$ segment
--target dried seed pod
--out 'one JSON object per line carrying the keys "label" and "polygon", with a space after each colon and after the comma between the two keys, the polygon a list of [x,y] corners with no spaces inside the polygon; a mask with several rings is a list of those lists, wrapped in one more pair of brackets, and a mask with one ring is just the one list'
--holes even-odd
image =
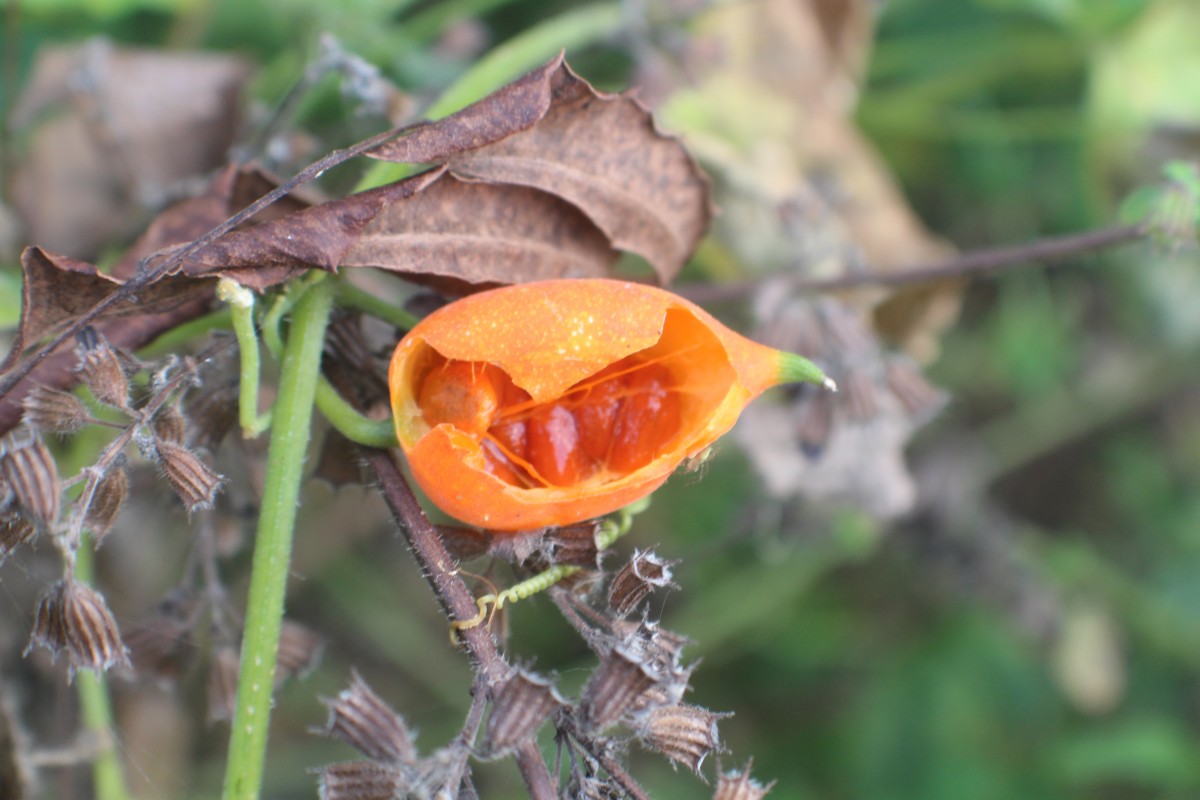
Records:
{"label": "dried seed pod", "polygon": [[599,570],[601,554],[596,541],[596,536],[600,523],[592,521],[559,527],[547,531],[542,541],[542,549],[544,558],[548,564],[556,564],[577,566],[590,570]]}
{"label": "dried seed pod", "polygon": [[849,369],[840,381],[845,391],[845,405],[849,418],[856,422],[864,422],[873,418],[879,413],[879,403],[876,393],[876,388],[870,374],[862,369]]}
{"label": "dried seed pod", "polygon": [[32,540],[36,534],[36,527],[22,514],[9,512],[0,516],[0,563],[19,546]]}
{"label": "dried seed pod", "polygon": [[206,386],[207,391],[193,393],[188,404],[187,415],[191,422],[192,436],[192,446],[214,453],[236,423],[238,418],[238,384],[234,382],[223,386],[211,387]]}
{"label": "dried seed pod", "polygon": [[104,337],[90,327],[82,330],[77,338],[76,353],[79,360],[76,371],[82,381],[98,401],[107,405],[121,409],[129,409],[129,383],[121,359],[116,351]]}
{"label": "dried seed pod", "polygon": [[820,457],[825,450],[833,431],[835,403],[825,392],[811,397],[801,406],[796,419],[796,435],[802,452],[810,459],[814,460]]}
{"label": "dried seed pod", "polygon": [[614,625],[614,632],[624,632],[622,645],[629,652],[636,653],[651,674],[656,675],[656,683],[636,699],[631,709],[633,715],[640,715],[650,709],[678,704],[687,692],[694,665],[685,666],[681,663],[682,649],[690,642],[687,638],[661,627],[656,623],[644,620],[636,624],[625,623],[629,628],[624,630]]}
{"label": "dried seed pod", "polygon": [[90,530],[98,546],[112,528],[128,495],[129,482],[127,473],[123,467],[117,466],[109,469],[97,483],[84,518],[84,524]]}
{"label": "dried seed pod", "polygon": [[35,616],[34,626],[26,653],[38,646],[46,648],[56,659],[59,653],[66,653],[70,670],[85,669],[104,671],[115,665],[129,666],[127,654],[114,619],[102,596],[93,589],[72,579],[66,579],[55,584],[41,597]]}
{"label": "dried seed pod", "polygon": [[628,796],[624,788],[612,780],[586,775],[572,775],[567,788],[567,797],[574,798],[578,800],[619,800]]}
{"label": "dried seed pod", "polygon": [[193,662],[197,651],[192,635],[198,618],[196,597],[182,591],[176,591],[159,604],[157,614],[137,625],[127,633],[125,639],[135,671],[140,675],[151,675],[163,684],[172,685],[178,682]]}
{"label": "dried seed pod", "polygon": [[664,560],[652,551],[643,552],[635,549],[633,556],[614,576],[609,586],[608,599],[609,610],[617,617],[625,617],[635,609],[655,588],[676,586],[672,581],[671,567],[679,562]]}
{"label": "dried seed pod", "polygon": [[189,514],[198,509],[211,508],[216,494],[225,479],[206,465],[201,459],[188,449],[172,442],[156,439],[155,444],[163,472],[187,510]]}
{"label": "dried seed pod", "polygon": [[623,647],[616,647],[607,655],[593,673],[583,691],[579,705],[581,725],[587,731],[598,733],[617,721],[640,697],[656,683],[658,676],[649,670],[639,654]]}
{"label": "dried seed pod", "polygon": [[719,714],[697,706],[685,705],[654,708],[641,722],[638,732],[639,740],[652,749],[666,756],[676,763],[682,763],[698,775],[705,758],[710,754],[722,750],[717,729],[717,721],[732,714]]}
{"label": "dried seed pod", "polygon": [[505,756],[535,737],[539,728],[554,711],[567,705],[552,683],[539,675],[523,670],[517,670],[515,674],[496,690],[492,699],[492,709],[485,729],[481,753],[483,758],[495,758]]}
{"label": "dried seed pod", "polygon": [[408,781],[403,770],[395,766],[371,761],[354,761],[328,765],[319,770],[319,796],[321,800],[390,800],[407,796]]}
{"label": "dried seed pod", "polygon": [[187,420],[175,404],[167,404],[157,412],[152,420],[152,427],[155,437],[160,440],[180,445],[185,444],[187,435]]}
{"label": "dried seed pod", "polygon": [[226,721],[232,719],[236,698],[238,677],[240,673],[240,655],[238,649],[226,643],[217,647],[212,655],[207,682],[208,700],[208,718],[209,722]]}
{"label": "dried seed pod", "polygon": [[350,686],[333,699],[321,700],[330,710],[325,727],[319,731],[323,735],[341,740],[372,759],[398,764],[414,764],[417,756],[412,735],[402,717],[398,714],[369,687],[358,673],[354,670]]}
{"label": "dried seed pod", "polygon": [[278,648],[275,682],[277,686],[290,677],[302,678],[318,665],[323,654],[325,646],[325,639],[306,626],[291,620],[284,619],[281,624]]}
{"label": "dried seed pod", "polygon": [[38,384],[34,386],[21,402],[24,410],[22,420],[30,427],[39,431],[66,434],[74,433],[82,429],[90,418],[87,408],[81,400],[71,393]]}
{"label": "dried seed pod", "polygon": [[474,529],[459,526],[437,525],[436,529],[440,538],[454,560],[464,561],[478,557],[488,552],[489,545],[495,541],[504,541]]}
{"label": "dried seed pod", "polygon": [[759,782],[750,778],[751,763],[741,770],[732,770],[719,775],[717,786],[713,796],[713,800],[762,800],[776,783],[773,781],[765,786]]}
{"label": "dried seed pod", "polygon": [[35,439],[19,444],[10,442],[0,457],[0,476],[11,491],[16,501],[30,517],[45,527],[51,527],[58,518],[60,504],[61,486],[55,462],[47,447],[40,439]]}
{"label": "dried seed pod", "polygon": [[886,366],[886,381],[888,386],[910,416],[919,420],[924,420],[934,415],[945,403],[945,395],[926,380],[918,368],[903,358],[890,358]]}

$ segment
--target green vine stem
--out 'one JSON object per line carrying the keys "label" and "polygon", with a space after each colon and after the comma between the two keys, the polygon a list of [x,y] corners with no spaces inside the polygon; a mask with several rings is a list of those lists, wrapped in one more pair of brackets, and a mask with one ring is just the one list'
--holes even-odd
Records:
{"label": "green vine stem", "polygon": [[391,303],[354,285],[347,280],[341,279],[338,283],[338,300],[341,305],[357,309],[382,320],[398,328],[411,329],[420,321],[418,317]]}
{"label": "green vine stem", "polygon": [[[95,800],[127,800],[131,797],[126,784],[123,770],[115,743],[112,707],[106,680],[102,674],[89,670],[81,670],[76,676],[78,696],[84,728],[97,738],[98,750],[93,762],[93,788]],[[93,551],[90,541],[84,541],[77,550],[75,556],[75,577],[80,583],[91,584]]]}
{"label": "green vine stem", "polygon": [[228,278],[220,278],[216,294],[219,300],[228,304],[233,328],[238,342],[240,360],[239,421],[244,438],[256,438],[270,426],[271,412],[258,414],[258,396],[261,368],[258,340],[253,318],[254,296],[252,291]]}
{"label": "green vine stem", "polygon": [[333,285],[324,274],[316,274],[297,301],[283,355],[278,394],[274,409],[262,503],[256,540],[242,646],[241,664],[223,796],[227,800],[252,800],[260,795],[279,637],[291,552],[293,531],[319,373],[324,336],[332,304]]}

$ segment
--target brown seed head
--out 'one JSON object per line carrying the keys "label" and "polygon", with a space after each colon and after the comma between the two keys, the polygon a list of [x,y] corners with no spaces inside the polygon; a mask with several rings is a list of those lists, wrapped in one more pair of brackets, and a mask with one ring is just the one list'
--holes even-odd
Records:
{"label": "brown seed head", "polygon": [[867,421],[875,417],[880,410],[875,384],[867,370],[859,368],[853,368],[847,370],[840,383],[845,396],[845,406],[850,419],[859,423]]}
{"label": "brown seed head", "polygon": [[84,403],[73,394],[39,384],[34,386],[21,402],[24,409],[22,420],[30,427],[39,431],[66,434],[75,433],[84,427],[90,416]]}
{"label": "brown seed head", "polygon": [[0,513],[0,564],[12,552],[21,545],[32,540],[36,534],[36,527],[22,514],[14,512]]}
{"label": "brown seed head", "polygon": [[204,390],[193,393],[189,400],[187,411],[188,418],[191,422],[193,446],[214,453],[222,441],[234,426],[238,418],[238,387],[236,383],[213,387],[206,383]]}
{"label": "brown seed head", "polygon": [[27,652],[38,646],[44,647],[56,658],[61,653],[66,653],[70,670],[85,669],[103,671],[115,665],[129,666],[126,650],[121,640],[116,623],[102,596],[92,588],[67,578],[53,585],[40,599]]}
{"label": "brown seed head", "polygon": [[216,494],[223,482],[224,478],[206,465],[192,451],[175,443],[155,438],[155,445],[164,475],[190,514],[198,509],[211,508]]}
{"label": "brown seed head", "polygon": [[712,800],[761,800],[775,785],[774,781],[764,786],[759,782],[750,778],[751,763],[741,770],[732,770],[722,774],[718,778],[717,787]]}
{"label": "brown seed head", "polygon": [[59,515],[61,486],[55,462],[47,447],[40,439],[35,438],[25,442],[18,443],[10,439],[0,455],[0,476],[9,488],[19,506],[35,521],[48,528],[53,526]]}
{"label": "brown seed head", "polygon": [[885,373],[885,382],[910,416],[922,422],[932,416],[945,405],[946,398],[945,394],[930,384],[915,365],[900,357],[893,357],[888,360]]}
{"label": "brown seed head", "polygon": [[717,730],[717,721],[731,714],[717,714],[701,707],[689,705],[675,705],[653,709],[641,722],[638,732],[638,739],[652,749],[666,756],[676,763],[682,763],[698,775],[704,759],[711,753],[723,750]]}
{"label": "brown seed head", "polygon": [[155,437],[161,440],[180,445],[185,444],[187,433],[187,421],[176,404],[168,404],[161,408],[153,417],[152,426]]}
{"label": "brown seed head", "polygon": [[554,711],[567,705],[552,683],[540,675],[520,669],[495,691],[492,701],[492,709],[485,729],[481,753],[483,758],[498,758],[506,755],[535,737],[539,728]]}
{"label": "brown seed head", "polygon": [[615,647],[604,659],[593,673],[583,691],[580,702],[580,725],[586,732],[599,733],[617,721],[633,704],[640,697],[656,683],[658,676],[645,665],[642,656],[629,648]]}
{"label": "brown seed head", "polygon": [[329,716],[325,726],[319,733],[345,742],[370,758],[395,764],[414,765],[417,757],[412,735],[402,717],[398,714],[369,687],[356,670],[352,675],[351,685],[335,698],[321,700],[329,709]]}
{"label": "brown seed head", "polygon": [[574,798],[578,800],[619,800],[628,796],[626,791],[622,787],[611,780],[587,775],[572,775],[567,787],[567,797]]}
{"label": "brown seed head", "polygon": [[608,597],[609,610],[617,617],[624,617],[631,613],[655,588],[666,587],[673,587],[671,568],[678,561],[666,561],[652,551],[643,552],[636,549],[631,559],[619,570],[610,583]]}
{"label": "brown seed head", "polygon": [[169,686],[179,681],[195,659],[197,648],[192,634],[199,618],[197,598],[191,594],[180,591],[174,593],[160,604],[156,615],[138,624],[128,631],[125,637],[135,671],[140,675],[151,675],[159,682]]}
{"label": "brown seed head", "polygon": [[325,646],[325,639],[308,627],[292,620],[284,619],[281,624],[276,669],[276,686],[289,678],[295,677],[303,678],[317,666],[323,654]]}
{"label": "brown seed head", "polygon": [[547,532],[542,542],[542,556],[547,563],[577,566],[590,570],[598,570],[600,566],[600,552],[596,540],[599,522],[590,521],[554,528]]}
{"label": "brown seed head", "polygon": [[84,524],[90,530],[98,545],[112,528],[128,495],[129,482],[127,473],[123,467],[113,465],[98,481],[85,515]]}
{"label": "brown seed head", "polygon": [[238,677],[240,673],[240,655],[238,649],[226,643],[217,647],[212,654],[207,682],[208,696],[208,718],[210,722],[227,721],[232,718],[236,697]]}
{"label": "brown seed head", "polygon": [[393,765],[369,761],[355,761],[331,764],[318,771],[319,779],[319,796],[321,800],[390,800],[408,796],[407,790],[410,785],[403,770]]}
{"label": "brown seed head", "polygon": [[82,381],[89,389],[97,400],[107,405],[125,410],[129,409],[129,383],[121,360],[117,352],[104,337],[91,328],[85,328],[77,338],[76,353],[79,360],[76,371]]}

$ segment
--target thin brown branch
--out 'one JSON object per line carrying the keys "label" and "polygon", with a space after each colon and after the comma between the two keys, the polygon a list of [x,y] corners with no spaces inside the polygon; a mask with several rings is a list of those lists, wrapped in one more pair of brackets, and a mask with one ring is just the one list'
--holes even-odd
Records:
{"label": "thin brown branch", "polygon": [[[365,459],[377,478],[380,488],[396,522],[408,543],[449,620],[469,620],[476,616],[477,608],[474,597],[460,576],[454,561],[441,541],[433,525],[429,522],[397,465],[394,452],[364,448]],[[509,677],[510,668],[500,652],[488,626],[479,625],[458,631],[458,637],[476,665],[478,671],[490,687]],[[552,800],[557,796],[554,781],[535,741],[517,749],[515,755],[517,764],[531,797],[535,800]]]}
{"label": "thin brown branch", "polygon": [[650,796],[641,786],[624,768],[620,763],[605,752],[592,740],[582,735],[575,729],[574,722],[568,718],[560,728],[609,774],[612,779],[616,781],[633,800],[650,800]]}
{"label": "thin brown branch", "polygon": [[[795,292],[816,293],[871,286],[893,287],[942,279],[976,277],[1011,268],[1048,265],[1086,254],[1103,250],[1143,238],[1150,232],[1148,226],[1142,224],[1099,229],[1082,233],[1046,238],[1019,245],[984,249],[966,253],[942,262],[914,265],[896,272],[883,272],[867,268],[855,273],[826,279],[811,279],[799,276],[792,279],[791,286]],[[679,287],[680,293],[697,303],[703,304],[736,300],[752,294],[759,285],[759,281],[743,281],[735,283]]]}

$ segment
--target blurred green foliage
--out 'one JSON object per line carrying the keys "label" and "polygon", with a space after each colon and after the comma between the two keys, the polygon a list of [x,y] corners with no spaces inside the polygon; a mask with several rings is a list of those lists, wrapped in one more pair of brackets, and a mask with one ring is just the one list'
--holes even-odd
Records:
{"label": "blurred green foliage", "polygon": [[[702,658],[690,700],[737,715],[722,722],[729,768],[753,756],[755,775],[780,782],[771,797],[912,800],[1200,797],[1200,380],[1200,262],[1195,249],[1136,247],[1051,270],[1032,270],[975,284],[931,374],[957,398],[914,447],[915,463],[955,450],[989,449],[995,473],[964,482],[970,513],[954,517],[918,514],[887,529],[851,510],[785,521],[759,493],[748,465],[727,445],[697,479],[675,478],[636,525],[631,542],[683,561],[676,578],[682,589],[655,600],[665,625],[695,639],[688,655]],[[1191,0],[891,0],[883,8],[857,119],[893,168],[918,213],[932,230],[964,249],[1113,224],[1123,197],[1159,181],[1163,162],[1200,159],[1200,5]],[[473,58],[437,49],[439,38],[453,23],[478,15],[499,46],[580,7],[519,0],[315,3],[292,0],[20,0],[19,68],[25,76],[38,45],[99,34],[140,44],[247,52],[260,64],[254,92],[267,105],[280,100],[312,54],[316,33],[327,31],[425,102],[470,72]],[[349,757],[345,749],[304,733],[324,715],[315,697],[336,694],[353,664],[422,730],[421,745],[432,747],[455,733],[468,702],[469,666],[445,644],[444,623],[406,552],[384,528],[330,559],[312,561],[288,608],[333,639],[326,663],[311,679],[281,692],[268,777],[270,797],[311,796],[315,790],[306,768]],[[565,689],[577,689],[593,659],[546,601],[531,601],[510,611],[513,656],[560,672]],[[707,797],[708,789],[654,757],[637,756],[634,768],[659,798]],[[619,86],[628,80],[629,52],[596,31],[576,61],[597,65],[596,82]],[[337,146],[346,111],[329,92],[316,92],[298,119]],[[218,727],[198,751],[190,784],[204,792],[219,782],[223,735]],[[521,70],[553,42],[539,41],[456,99],[463,102]],[[511,769],[483,766],[484,797],[516,796],[521,787]],[[1054,618],[1040,626],[1021,614],[1030,592],[1053,597]],[[11,275],[0,280],[0,324],[12,324],[17,292]],[[1125,210],[1142,220],[1164,191],[1156,187],[1137,194]],[[993,541],[1017,573],[997,573]]]}

